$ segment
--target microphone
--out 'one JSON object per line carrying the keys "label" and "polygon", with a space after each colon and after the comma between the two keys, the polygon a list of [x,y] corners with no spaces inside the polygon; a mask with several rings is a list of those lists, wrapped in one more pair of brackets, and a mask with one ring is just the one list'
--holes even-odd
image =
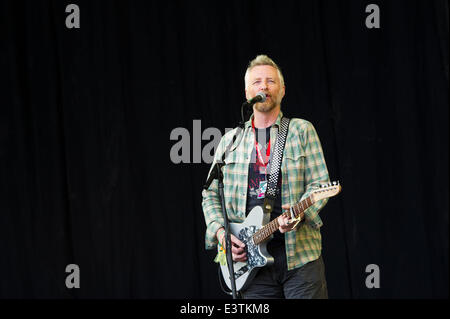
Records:
{"label": "microphone", "polygon": [[[260,91],[261,92],[258,92],[256,96],[249,100],[244,102],[241,107],[241,120],[239,123],[239,127],[243,129],[244,129],[245,121],[245,117],[247,116],[248,118],[249,114],[249,111],[251,114],[251,106],[256,103],[259,102],[263,102],[267,99],[265,93]],[[245,116],[244,112],[248,114]]]}
{"label": "microphone", "polygon": [[266,100],[266,96],[264,92],[258,92],[256,96],[249,100],[244,103],[249,106],[250,106],[256,103],[260,102],[264,102]]}

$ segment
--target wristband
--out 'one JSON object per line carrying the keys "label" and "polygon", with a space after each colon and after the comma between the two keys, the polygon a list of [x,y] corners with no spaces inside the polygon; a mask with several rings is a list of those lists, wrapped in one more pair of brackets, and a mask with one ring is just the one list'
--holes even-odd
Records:
{"label": "wristband", "polygon": [[[225,233],[225,229],[222,228],[222,232],[221,232],[217,235],[217,239],[220,245],[221,244],[222,244],[220,239],[221,235]],[[223,238],[222,239],[223,241]]]}

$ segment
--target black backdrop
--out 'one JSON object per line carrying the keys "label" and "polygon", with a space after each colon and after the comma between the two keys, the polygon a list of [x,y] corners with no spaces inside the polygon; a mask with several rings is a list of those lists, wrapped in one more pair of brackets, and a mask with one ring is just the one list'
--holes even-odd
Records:
{"label": "black backdrop", "polygon": [[[223,130],[236,126],[244,93],[243,77],[247,63],[258,54],[266,53],[282,67],[286,82],[286,96],[281,107],[287,116],[305,118],[314,124],[322,141],[331,179],[342,181],[343,193],[331,200],[321,213],[324,224],[322,232],[330,298],[425,298],[448,297],[448,7],[447,1],[233,1],[204,3],[187,1],[0,1],[0,68],[1,72],[0,143],[0,298],[228,298],[219,288],[214,252],[204,250],[204,222],[201,207],[201,189],[210,165],[203,161],[177,164],[172,162],[169,153],[175,142],[169,135],[178,126],[190,131],[193,153],[194,120],[201,120],[201,131],[211,126]],[[381,29],[367,29],[365,7],[372,2],[379,6]],[[72,2],[80,7],[80,29],[67,29],[65,7]],[[67,264],[78,264],[81,276],[79,289],[66,289]],[[380,271],[380,288],[368,289],[365,284],[368,264],[378,264]]]}

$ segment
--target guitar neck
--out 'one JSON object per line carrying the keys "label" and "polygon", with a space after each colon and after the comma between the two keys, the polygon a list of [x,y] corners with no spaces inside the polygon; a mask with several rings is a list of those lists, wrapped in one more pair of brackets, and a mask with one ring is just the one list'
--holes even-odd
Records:
{"label": "guitar neck", "polygon": [[[258,231],[253,235],[253,240],[256,245],[260,244],[262,242],[271,236],[274,232],[278,230],[279,226],[278,217],[267,224]],[[292,207],[292,211],[295,217],[293,218],[297,218],[300,216],[303,221],[304,217],[304,211],[314,203],[311,195],[309,197],[296,204]],[[292,212],[288,211],[284,213],[281,215],[285,217],[291,218],[291,213]]]}

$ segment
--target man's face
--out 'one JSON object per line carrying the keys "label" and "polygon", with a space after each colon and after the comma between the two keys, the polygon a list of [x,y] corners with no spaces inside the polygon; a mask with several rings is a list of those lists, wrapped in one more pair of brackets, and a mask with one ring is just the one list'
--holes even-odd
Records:
{"label": "man's face", "polygon": [[245,91],[247,100],[253,98],[257,93],[263,91],[266,95],[266,101],[262,103],[255,103],[254,108],[261,112],[268,112],[280,105],[285,93],[285,87],[281,85],[281,84],[277,69],[269,65],[254,66],[249,72],[247,86]]}

